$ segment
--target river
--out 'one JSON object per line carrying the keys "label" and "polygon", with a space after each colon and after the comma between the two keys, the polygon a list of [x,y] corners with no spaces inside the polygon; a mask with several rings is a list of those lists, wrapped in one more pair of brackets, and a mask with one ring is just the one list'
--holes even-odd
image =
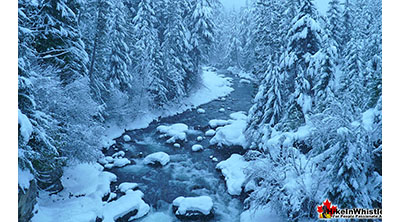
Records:
{"label": "river", "polygon": [[[252,104],[252,99],[255,93],[255,85],[242,80],[237,75],[220,69],[219,73],[231,78],[234,91],[227,96],[218,99],[191,110],[179,114],[154,121],[146,128],[126,132],[120,137],[115,139],[116,143],[104,153],[108,156],[119,150],[125,151],[125,157],[131,160],[132,164],[119,168],[114,168],[107,170],[117,175],[118,181],[112,184],[112,190],[122,182],[134,182],[139,184],[139,188],[144,194],[144,201],[152,207],[150,214],[137,221],[148,221],[152,214],[162,214],[174,221],[179,221],[172,215],[171,204],[177,196],[193,196],[206,195],[212,197],[214,204],[214,218],[210,221],[239,221],[240,214],[243,210],[242,197],[235,197],[228,194],[223,176],[215,168],[217,163],[228,158],[233,153],[243,154],[244,150],[240,147],[219,147],[208,144],[211,137],[205,137],[204,132],[210,128],[208,122],[212,119],[229,119],[229,114],[239,111],[248,111]],[[166,138],[160,138],[156,128],[161,125],[170,125],[176,123],[183,123],[189,126],[187,141],[183,143],[181,148],[176,148],[171,144],[165,144]],[[162,151],[170,155],[171,161],[164,167],[149,166],[142,164],[142,157],[158,151]],[[191,147],[195,144],[201,144],[205,150],[198,152],[192,152]],[[127,143],[122,139],[123,135],[129,135],[133,140]],[[197,108],[205,109],[205,113],[199,115]],[[198,135],[206,138],[200,142],[196,141]],[[216,157],[218,161],[211,160],[210,156]],[[226,111],[219,111],[223,107]]]}

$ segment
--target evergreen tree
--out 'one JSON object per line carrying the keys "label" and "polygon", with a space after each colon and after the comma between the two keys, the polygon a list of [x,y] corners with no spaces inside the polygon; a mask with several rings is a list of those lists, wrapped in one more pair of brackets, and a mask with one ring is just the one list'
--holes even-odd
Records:
{"label": "evergreen tree", "polygon": [[109,76],[109,80],[112,86],[116,87],[122,91],[126,91],[132,87],[132,75],[128,72],[128,68],[131,64],[129,53],[129,49],[126,42],[127,36],[125,16],[124,6],[121,1],[117,1],[114,6],[113,11],[113,20],[112,29],[110,35],[111,44],[110,45],[111,49],[110,68]]}
{"label": "evergreen tree", "polygon": [[63,84],[68,84],[79,77],[87,74],[88,55],[84,49],[84,45],[78,27],[77,15],[79,8],[79,4],[77,1],[55,0],[44,0],[41,4],[37,24],[38,24],[38,30],[40,33],[37,38],[35,47],[41,57],[45,62],[49,62],[59,68],[58,73]]}
{"label": "evergreen tree", "polygon": [[168,76],[168,80],[167,84],[169,84],[167,87],[169,91],[167,96],[170,100],[172,99],[181,98],[186,94],[186,90],[184,87],[184,82],[187,77],[186,73],[192,65],[189,55],[189,44],[186,37],[187,30],[183,21],[183,9],[184,5],[180,1],[172,0],[167,4],[167,8],[166,27],[164,34],[164,41],[162,44],[162,48],[164,59],[165,70]]}
{"label": "evergreen tree", "polygon": [[200,66],[203,62],[207,61],[208,57],[209,50],[214,39],[214,31],[215,26],[213,22],[213,6],[211,1],[205,0],[199,0],[197,1],[192,1],[192,6],[188,20],[188,29],[190,33],[190,43],[191,47],[190,56],[193,62],[193,70],[189,73],[187,87],[193,84],[197,80]]}
{"label": "evergreen tree", "polygon": [[[143,0],[139,2],[137,14],[133,20],[135,33],[138,40],[135,44],[134,50],[136,50],[139,63],[137,65],[135,69],[139,74],[143,87],[147,88],[147,91],[154,102],[154,106],[161,106],[167,102],[167,90],[164,84],[167,84],[163,70],[162,57],[158,35],[158,31],[154,27],[157,22],[157,18],[155,17],[154,4],[152,0]],[[140,97],[143,98],[144,94],[143,89]]]}
{"label": "evergreen tree", "polygon": [[343,43],[341,37],[342,22],[341,18],[342,12],[340,5],[340,1],[338,0],[330,0],[329,5],[329,7],[327,13],[328,22],[327,27],[328,34],[331,40],[337,43],[337,45],[342,45]]}
{"label": "evergreen tree", "polygon": [[232,66],[241,67],[241,63],[242,59],[241,55],[242,53],[242,47],[241,49],[242,43],[240,42],[239,35],[239,24],[236,18],[238,17],[237,13],[233,10],[229,19],[231,22],[230,30],[228,34],[228,51],[226,55],[226,59],[228,64]]}
{"label": "evergreen tree", "polygon": [[360,96],[365,93],[363,85],[365,76],[365,63],[362,59],[360,55],[360,51],[361,51],[359,43],[354,39],[351,39],[348,45],[349,49],[348,48],[348,53],[345,58],[346,63],[343,68],[345,74],[342,80],[341,87],[343,94],[342,94],[347,101],[351,103],[352,110],[356,113],[359,113],[364,110],[365,103],[364,98]]}
{"label": "evergreen tree", "polygon": [[290,93],[289,104],[288,110],[289,110],[288,122],[292,122],[294,124],[288,124],[289,128],[295,127],[305,122],[305,115],[310,112],[312,108],[313,86],[313,77],[309,70],[310,63],[313,55],[321,49],[322,45],[322,30],[318,22],[319,15],[314,6],[311,0],[305,0],[297,16],[293,20],[292,26],[288,33],[288,43],[287,50],[284,57],[282,57],[287,75],[286,84]]}

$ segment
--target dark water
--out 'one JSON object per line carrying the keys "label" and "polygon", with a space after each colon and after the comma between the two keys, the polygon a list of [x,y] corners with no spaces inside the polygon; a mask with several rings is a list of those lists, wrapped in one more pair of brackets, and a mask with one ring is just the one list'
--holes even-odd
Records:
{"label": "dark water", "polygon": [[[248,111],[252,104],[255,88],[252,83],[239,83],[240,78],[226,71],[218,71],[232,79],[233,92],[224,99],[218,99],[198,107],[206,110],[205,114],[197,114],[197,108],[174,116],[163,118],[158,121],[153,121],[147,128],[125,132],[135,141],[129,142],[124,142],[122,136],[116,139],[116,144],[106,151],[105,155],[110,155],[119,150],[124,150],[128,159],[136,163],[120,168],[114,168],[109,171],[118,176],[118,181],[112,185],[116,186],[123,182],[134,182],[139,184],[140,189],[144,194],[144,201],[152,206],[152,212],[164,212],[171,215],[170,206],[173,200],[179,196],[191,196],[208,195],[213,199],[215,216],[213,221],[238,221],[242,208],[242,204],[239,198],[230,196],[227,192],[225,182],[220,172],[215,171],[215,167],[217,163],[228,158],[233,153],[244,153],[242,147],[222,147],[210,146],[209,141],[212,137],[205,137],[204,133],[210,128],[208,122],[212,119],[229,119],[229,114],[239,111]],[[176,148],[171,144],[165,143],[166,138],[159,138],[160,134],[155,129],[160,125],[169,125],[182,122],[190,127],[186,142],[181,143],[181,148]],[[159,151],[167,152],[171,158],[170,163],[163,167],[153,167],[142,164],[141,152],[144,156]],[[198,152],[192,152],[191,147],[195,144],[202,144],[205,150]],[[200,142],[196,141],[198,135],[206,138]],[[211,161],[210,156],[216,157],[219,162]],[[220,112],[219,108],[225,108],[225,112]]]}

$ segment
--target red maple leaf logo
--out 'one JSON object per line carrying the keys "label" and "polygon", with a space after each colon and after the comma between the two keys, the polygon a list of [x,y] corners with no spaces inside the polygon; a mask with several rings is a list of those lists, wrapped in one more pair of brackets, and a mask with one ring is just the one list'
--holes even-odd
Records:
{"label": "red maple leaf logo", "polygon": [[337,206],[332,205],[332,204],[327,198],[323,203],[322,205],[317,206],[317,211],[320,215],[320,218],[331,218],[331,216],[337,212]]}

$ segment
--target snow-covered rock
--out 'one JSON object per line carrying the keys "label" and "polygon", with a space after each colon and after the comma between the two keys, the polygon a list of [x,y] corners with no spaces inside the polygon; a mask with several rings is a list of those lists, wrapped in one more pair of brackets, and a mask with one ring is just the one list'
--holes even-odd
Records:
{"label": "snow-covered rock", "polygon": [[220,108],[219,111],[220,112],[225,112],[225,109],[224,108]]}
{"label": "snow-covered rock", "polygon": [[200,142],[201,141],[203,140],[203,137],[201,136],[199,136],[195,139]]}
{"label": "snow-covered rock", "polygon": [[172,204],[173,204],[173,211],[175,214],[179,219],[194,220],[200,220],[204,221],[212,218],[213,216],[212,210],[213,208],[213,203],[212,199],[208,196],[188,197],[182,197],[182,196],[175,199]]}
{"label": "snow-covered rock", "polygon": [[252,82],[250,80],[244,79],[240,79],[241,80],[238,82],[242,83],[249,84]]}
{"label": "snow-covered rock", "polygon": [[164,166],[170,161],[170,157],[167,153],[163,152],[158,152],[150,154],[144,158],[143,163],[146,164],[156,164],[158,163]]}
{"label": "snow-covered rock", "polygon": [[217,128],[215,136],[210,140],[210,144],[218,144],[218,146],[224,145],[231,146],[236,145],[243,146],[243,148],[246,144],[246,141],[243,132],[247,125],[246,119],[248,118],[242,113],[244,112],[236,112],[238,113],[233,113],[229,116],[233,119],[229,120],[229,124],[222,127]]}
{"label": "snow-covered rock", "polygon": [[213,156],[212,161],[217,162],[218,162],[218,160],[215,156],[214,158]]}
{"label": "snow-covered rock", "polygon": [[130,221],[134,219],[140,218],[144,216],[148,213],[150,209],[149,205],[144,202],[142,198],[143,198],[143,193],[138,190],[136,191],[128,190],[125,195],[114,201],[107,203],[102,210],[103,214],[103,222],[113,222],[120,218],[125,221]]}
{"label": "snow-covered rock", "polygon": [[182,146],[178,143],[174,143],[173,146],[176,148],[180,148]]}
{"label": "snow-covered rock", "polygon": [[192,151],[196,152],[202,150],[203,150],[203,146],[199,144],[196,144],[192,146]]}
{"label": "snow-covered rock", "polygon": [[215,130],[211,129],[209,131],[208,129],[205,133],[205,136],[214,136],[216,132]]}
{"label": "snow-covered rock", "polygon": [[169,126],[162,125],[157,127],[157,131],[164,134],[163,135],[163,136],[167,136],[171,137],[167,140],[167,143],[173,143],[177,141],[175,140],[186,140],[186,133],[188,130],[188,126],[185,124],[181,123],[177,123]]}
{"label": "snow-covered rock", "polygon": [[230,121],[226,120],[217,119],[213,119],[209,121],[209,124],[211,128],[215,128],[220,126],[224,126],[230,123]]}
{"label": "snow-covered rock", "polygon": [[119,159],[114,159],[114,167],[122,167],[127,165],[131,163],[131,161],[126,158],[117,158]]}
{"label": "snow-covered rock", "polygon": [[222,161],[216,165],[216,169],[222,170],[221,171],[223,175],[224,175],[229,194],[234,195],[238,195],[242,192],[242,188],[246,179],[246,175],[245,175],[244,171],[248,164],[242,156],[237,154],[232,154],[231,157],[224,161]]}
{"label": "snow-covered rock", "polygon": [[125,193],[129,190],[133,190],[139,186],[137,185],[139,184],[135,183],[123,182],[125,183],[121,183],[118,187],[118,188],[121,192]]}
{"label": "snow-covered rock", "polygon": [[125,156],[125,152],[124,151],[120,151],[115,153],[110,157],[114,158],[123,157]]}
{"label": "snow-covered rock", "polygon": [[131,137],[128,135],[124,135],[123,138],[124,141],[127,142],[131,141]]}
{"label": "snow-covered rock", "polygon": [[205,110],[201,108],[198,108],[197,111],[197,113],[202,114],[206,113],[205,112]]}

